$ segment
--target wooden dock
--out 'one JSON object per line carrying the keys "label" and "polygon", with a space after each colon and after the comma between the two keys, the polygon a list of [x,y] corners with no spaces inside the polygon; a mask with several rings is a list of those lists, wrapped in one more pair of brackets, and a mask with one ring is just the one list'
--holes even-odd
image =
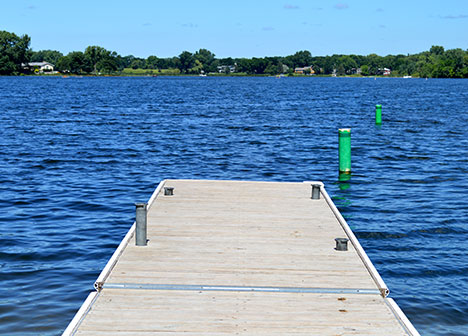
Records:
{"label": "wooden dock", "polygon": [[[388,298],[388,289],[322,185],[320,199],[311,199],[311,184],[320,182],[293,183],[183,180],[166,180],[161,182],[148,203],[148,246],[135,246],[135,223],[121,243],[95,283],[96,291],[91,293],[62,335],[211,335],[420,335],[392,299]],[[335,238],[349,238],[348,251],[335,250]],[[164,187],[174,187],[173,196],[164,196]]]}

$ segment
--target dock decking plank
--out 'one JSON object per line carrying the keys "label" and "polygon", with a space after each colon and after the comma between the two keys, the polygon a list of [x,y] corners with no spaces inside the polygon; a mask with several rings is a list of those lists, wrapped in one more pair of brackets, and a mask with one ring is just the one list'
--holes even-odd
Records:
{"label": "dock decking plank", "polygon": [[160,335],[170,334],[227,335],[323,335],[406,335],[404,329],[397,323],[390,309],[382,302],[383,298],[371,295],[304,294],[294,293],[257,293],[174,291],[154,291],[128,290],[104,289],[99,300],[82,325],[77,335],[97,335],[99,331],[118,335],[126,330],[142,334],[149,333]]}

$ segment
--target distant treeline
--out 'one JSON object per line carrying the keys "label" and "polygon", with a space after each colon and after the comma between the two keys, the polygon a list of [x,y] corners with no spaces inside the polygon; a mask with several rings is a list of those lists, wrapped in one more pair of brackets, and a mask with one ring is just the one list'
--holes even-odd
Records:
{"label": "distant treeline", "polygon": [[302,74],[328,75],[335,74],[340,76],[347,75],[374,76],[382,74],[386,68],[391,70],[391,76],[406,76],[444,78],[468,78],[468,50],[456,49],[444,50],[443,46],[432,46],[429,51],[411,55],[392,55],[382,56],[371,54],[366,56],[353,55],[314,56],[308,51],[298,51],[294,55],[286,56],[255,58],[216,58],[212,52],[206,49],[201,49],[193,53],[186,51],[177,56],[166,58],[151,56],[147,58],[140,58],[132,55],[123,56],[99,46],[89,46],[83,51],[73,51],[64,56],[60,51],[51,50],[31,51],[30,46],[30,37],[26,35],[21,36],[5,31],[0,31],[0,75],[15,75],[29,72],[32,68],[26,69],[22,65],[32,62],[48,62],[53,64],[57,70],[63,73],[80,74],[121,74],[132,69],[148,70],[147,73],[175,74],[228,73],[237,73],[249,75],[264,75],[293,74],[296,68],[303,68]]}

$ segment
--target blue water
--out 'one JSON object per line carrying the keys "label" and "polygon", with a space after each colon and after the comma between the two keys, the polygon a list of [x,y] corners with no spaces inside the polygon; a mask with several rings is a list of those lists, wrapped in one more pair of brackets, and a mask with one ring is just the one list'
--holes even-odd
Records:
{"label": "blue water", "polygon": [[[147,200],[160,180],[166,178],[233,179],[279,181],[322,180],[390,289],[391,294],[422,335],[468,335],[468,132],[468,80],[454,80],[327,78],[68,78],[0,77],[0,335],[60,335],[92,289],[94,281],[133,222],[134,202]],[[349,181],[339,181],[337,170],[337,128],[352,127],[353,175]],[[383,104],[383,125],[375,127],[373,116],[375,103]]]}

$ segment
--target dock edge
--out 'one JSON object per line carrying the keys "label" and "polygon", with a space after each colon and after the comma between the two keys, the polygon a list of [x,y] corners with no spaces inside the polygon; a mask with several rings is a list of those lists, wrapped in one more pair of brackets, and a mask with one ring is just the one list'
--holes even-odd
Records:
{"label": "dock edge", "polygon": [[[62,336],[73,336],[82,321],[87,314],[98,297],[104,283],[110,274],[118,259],[127,245],[130,241],[134,234],[136,225],[135,221],[116,249],[104,268],[101,272],[94,284],[95,291],[90,293],[67,327],[62,334]],[[156,189],[151,196],[148,202],[148,209],[152,206],[167,180],[162,180],[158,185]]]}
{"label": "dock edge", "polygon": [[409,320],[401,309],[392,298],[385,298],[385,300],[387,304],[399,321],[408,332],[409,332],[411,336],[420,336],[420,334]]}
{"label": "dock edge", "polygon": [[[135,221],[119,245],[98,277],[94,285],[94,287],[97,291],[101,290],[104,283],[110,274],[118,259],[127,245],[130,241],[134,234],[136,226]],[[167,180],[162,180],[159,184],[156,189],[153,193],[148,202],[148,210],[152,206],[158,195],[165,184]]]}
{"label": "dock edge", "polygon": [[318,181],[305,181],[302,183],[311,184],[321,184],[321,193],[340,224],[352,243],[358,254],[362,260],[369,273],[375,282],[381,293],[382,297],[387,297],[390,291],[378,272],[351,229],[344,218],[339,211],[327,192],[323,183]]}
{"label": "dock edge", "polygon": [[74,335],[75,332],[87,314],[98,297],[100,293],[95,291],[90,293],[72,320],[64,331],[62,335],[63,336],[69,336]]}

